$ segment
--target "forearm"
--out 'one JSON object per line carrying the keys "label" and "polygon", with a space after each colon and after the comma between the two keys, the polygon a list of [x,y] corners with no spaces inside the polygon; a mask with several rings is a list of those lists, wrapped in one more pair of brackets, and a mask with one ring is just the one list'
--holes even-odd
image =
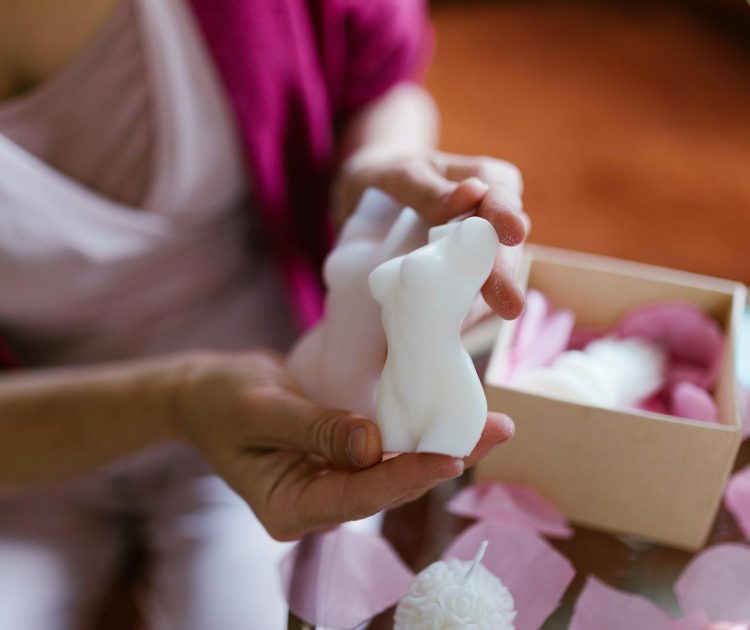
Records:
{"label": "forearm", "polygon": [[354,116],[345,130],[341,144],[342,160],[363,149],[401,153],[421,152],[434,149],[437,143],[439,120],[437,109],[432,98],[425,89],[415,83],[406,83],[396,86]]}
{"label": "forearm", "polygon": [[52,481],[71,474],[83,472],[144,447],[177,437],[170,415],[177,370],[167,369],[164,361],[149,361],[96,367],[30,372],[0,378],[0,488],[9,488]]}

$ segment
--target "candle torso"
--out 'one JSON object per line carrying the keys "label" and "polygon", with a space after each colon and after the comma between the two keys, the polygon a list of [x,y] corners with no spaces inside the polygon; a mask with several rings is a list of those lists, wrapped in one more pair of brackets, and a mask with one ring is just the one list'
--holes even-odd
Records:
{"label": "candle torso", "polygon": [[484,219],[473,217],[441,229],[436,240],[410,254],[393,259],[379,266],[370,276],[370,290],[382,308],[382,320],[388,342],[388,355],[378,391],[377,416],[385,452],[435,452],[460,457],[468,455],[476,444],[486,421],[487,406],[483,388],[472,362],[460,339],[461,324],[491,269],[499,244],[494,228]]}

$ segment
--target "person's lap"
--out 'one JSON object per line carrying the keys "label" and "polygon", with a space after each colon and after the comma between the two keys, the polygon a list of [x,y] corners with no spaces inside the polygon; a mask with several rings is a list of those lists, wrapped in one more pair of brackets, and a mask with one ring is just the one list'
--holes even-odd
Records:
{"label": "person's lap", "polygon": [[245,503],[208,469],[194,452],[178,447],[145,454],[79,480],[44,489],[0,498],[0,627],[33,630],[75,630],[89,627],[116,583],[127,548],[125,523],[137,522],[149,552],[141,602],[148,627],[160,630],[199,630],[205,628],[253,628],[273,630],[285,627],[286,614],[276,566],[288,545],[272,541]]}

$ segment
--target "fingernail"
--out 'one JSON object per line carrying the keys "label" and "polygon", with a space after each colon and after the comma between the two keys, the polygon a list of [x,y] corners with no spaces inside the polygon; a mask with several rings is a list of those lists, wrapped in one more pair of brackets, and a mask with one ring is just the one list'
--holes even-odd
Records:
{"label": "fingernail", "polygon": [[453,458],[452,462],[453,466],[452,465],[453,470],[448,478],[452,478],[460,476],[464,472],[465,464],[463,458]]}
{"label": "fingernail", "polygon": [[490,190],[490,186],[486,183],[477,177],[468,177],[463,183],[471,186],[475,188],[483,194]]}
{"label": "fingernail", "polygon": [[514,436],[515,432],[515,424],[513,420],[509,417],[505,416],[503,419],[502,423],[505,435],[504,436],[504,441],[510,440]]}
{"label": "fingernail", "polygon": [[347,442],[347,454],[351,462],[357,466],[362,466],[365,462],[365,454],[367,443],[367,430],[363,427],[358,427],[350,432]]}

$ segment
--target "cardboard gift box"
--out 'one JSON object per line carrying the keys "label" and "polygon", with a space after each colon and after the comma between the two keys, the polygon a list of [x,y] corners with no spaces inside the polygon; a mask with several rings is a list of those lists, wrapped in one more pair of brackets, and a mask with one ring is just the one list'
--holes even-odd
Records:
{"label": "cardboard gift box", "polygon": [[734,352],[747,290],[741,284],[632,262],[536,246],[527,246],[521,273],[521,284],[543,292],[556,308],[569,308],[575,313],[578,323],[589,326],[613,325],[632,306],[663,300],[685,300],[701,306],[723,326],[726,339],[719,380],[713,392],[719,409],[720,424],[698,422],[656,413],[594,407],[514,390],[502,383],[516,322],[502,324],[486,370],[485,385],[490,410],[506,412],[516,423],[516,436],[481,462],[475,470],[479,481],[498,480],[529,484],[556,505],[578,524],[615,533],[634,535],[689,550],[702,546],[708,535],[741,440]]}

